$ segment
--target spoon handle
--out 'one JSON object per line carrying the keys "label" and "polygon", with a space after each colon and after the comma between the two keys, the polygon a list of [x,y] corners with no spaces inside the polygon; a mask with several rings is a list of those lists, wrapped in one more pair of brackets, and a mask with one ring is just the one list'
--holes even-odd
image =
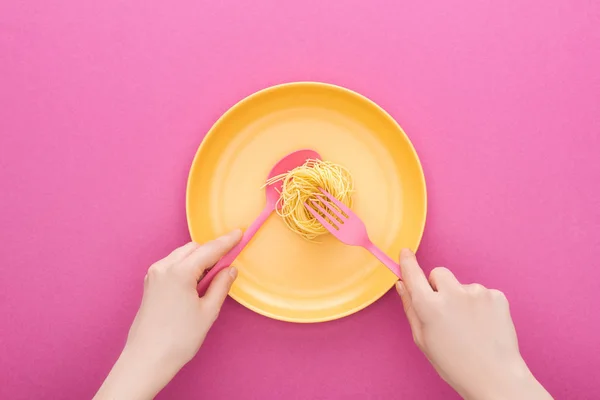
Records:
{"label": "spoon handle", "polygon": [[260,214],[246,230],[243,235],[239,243],[235,246],[216,263],[198,283],[198,291],[200,295],[203,295],[206,291],[214,277],[223,269],[230,266],[232,263],[251,240],[270,215],[274,210],[273,205],[267,204],[266,206]]}

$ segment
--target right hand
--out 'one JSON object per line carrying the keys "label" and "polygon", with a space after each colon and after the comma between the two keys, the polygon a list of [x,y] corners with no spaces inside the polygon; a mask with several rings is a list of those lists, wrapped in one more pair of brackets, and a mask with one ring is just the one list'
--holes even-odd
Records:
{"label": "right hand", "polygon": [[531,373],[520,355],[515,328],[510,315],[508,301],[502,292],[476,284],[462,285],[447,268],[435,268],[427,280],[413,253],[409,250],[403,250],[400,259],[403,280],[396,284],[416,343],[442,378],[465,399],[489,400],[502,399],[552,399]]}

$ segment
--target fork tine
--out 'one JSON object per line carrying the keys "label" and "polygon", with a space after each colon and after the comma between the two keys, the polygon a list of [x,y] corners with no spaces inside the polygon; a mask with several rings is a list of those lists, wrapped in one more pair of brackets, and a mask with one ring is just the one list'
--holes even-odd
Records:
{"label": "fork tine", "polygon": [[309,204],[305,203],[304,205],[307,210],[328,230],[333,233],[333,231],[337,230],[338,228],[334,224],[329,222],[310,206]]}
{"label": "fork tine", "polygon": [[319,188],[322,194],[326,196],[329,200],[339,207],[340,210],[345,213],[349,217],[351,214],[351,210],[343,203],[330,194],[322,188]]}
{"label": "fork tine", "polygon": [[314,206],[327,215],[331,215],[333,217],[337,217],[342,224],[347,218],[339,211],[333,206],[330,205],[325,202],[322,202],[324,206],[322,206],[316,201],[312,199],[310,201]]}

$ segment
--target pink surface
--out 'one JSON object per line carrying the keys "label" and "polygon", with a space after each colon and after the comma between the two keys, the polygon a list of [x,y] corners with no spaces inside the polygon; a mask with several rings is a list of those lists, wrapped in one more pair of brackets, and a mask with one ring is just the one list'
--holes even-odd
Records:
{"label": "pink surface", "polygon": [[[427,269],[439,264],[451,267],[464,282],[479,281],[508,293],[524,356],[539,379],[560,399],[596,399],[600,390],[598,338],[600,327],[600,199],[600,2],[571,0],[485,1],[295,1],[116,1],[33,0],[0,2],[0,399],[78,399],[91,397],[117,356],[139,302],[144,274],[149,264],[188,239],[184,210],[185,182],[189,165],[202,136],[221,113],[243,96],[275,83],[298,80],[320,80],[346,86],[373,98],[402,124],[420,154],[427,178],[430,199],[428,223],[419,256]],[[263,399],[446,399],[454,396],[414,347],[398,298],[392,292],[368,309],[340,321],[315,325],[296,325],[264,319],[230,300],[199,354],[158,398]]]}

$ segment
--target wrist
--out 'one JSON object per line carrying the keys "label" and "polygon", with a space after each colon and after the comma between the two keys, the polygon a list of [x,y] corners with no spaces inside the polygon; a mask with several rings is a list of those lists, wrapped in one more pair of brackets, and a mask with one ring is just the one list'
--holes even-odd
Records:
{"label": "wrist", "polygon": [[125,347],[96,396],[95,399],[113,399],[142,400],[154,398],[174,376],[178,372],[178,368],[169,365],[159,358],[150,353],[143,351],[143,349],[128,344]]}
{"label": "wrist", "polygon": [[118,362],[122,360],[123,364],[129,369],[136,372],[136,376],[153,386],[157,387],[156,392],[160,391],[178,372],[182,366],[176,364],[170,359],[166,355],[162,355],[147,348],[130,344],[127,344],[124,349],[120,357]]}
{"label": "wrist", "polygon": [[553,399],[539,382],[535,378],[523,360],[520,360],[510,367],[506,368],[502,371],[494,376],[490,376],[482,382],[477,391],[471,395],[465,396],[465,399],[472,400],[539,400]]}

